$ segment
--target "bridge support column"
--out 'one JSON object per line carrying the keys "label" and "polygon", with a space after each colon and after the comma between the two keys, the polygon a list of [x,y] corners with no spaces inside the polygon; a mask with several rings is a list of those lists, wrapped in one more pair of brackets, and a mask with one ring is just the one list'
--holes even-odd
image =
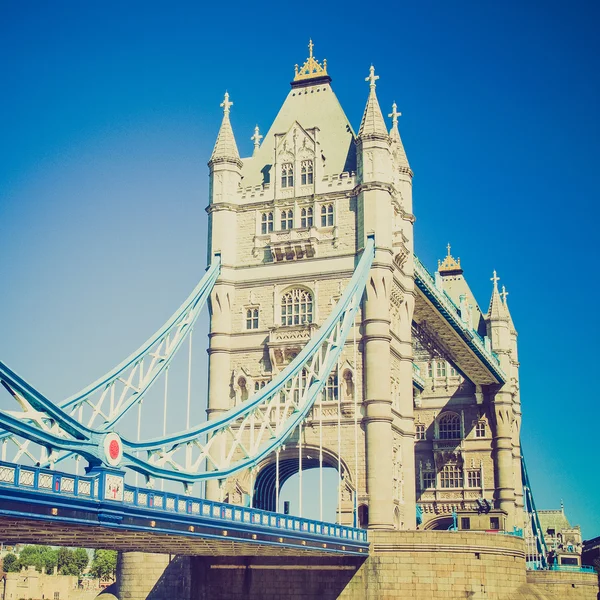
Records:
{"label": "bridge support column", "polygon": [[373,268],[367,286],[367,293],[364,305],[364,367],[366,387],[365,396],[366,466],[367,489],[369,500],[369,528],[378,529],[393,529],[393,445],[390,382],[390,345],[391,337],[389,331],[390,324],[388,291],[391,285],[391,270],[384,268]]}
{"label": "bridge support column", "polygon": [[167,554],[154,554],[139,552],[119,552],[117,564],[117,577],[115,594],[119,600],[171,600],[175,599],[188,600],[191,596],[191,589],[190,558],[186,557]]}
{"label": "bridge support column", "polygon": [[511,530],[515,524],[515,484],[512,436],[512,426],[513,408],[510,394],[503,392],[498,392],[494,402],[494,416],[495,424],[494,441],[495,461],[497,500],[498,507],[507,512],[506,530]]}
{"label": "bridge support column", "polygon": [[[230,389],[231,379],[230,342],[231,320],[231,309],[235,291],[233,286],[217,284],[211,296],[211,326],[209,354],[209,376],[208,407],[207,412],[209,420],[217,418],[225,411],[231,407]],[[215,501],[222,501],[219,480],[208,480],[206,487],[206,498]],[[222,447],[214,449],[218,455],[224,456],[226,449],[222,439]]]}

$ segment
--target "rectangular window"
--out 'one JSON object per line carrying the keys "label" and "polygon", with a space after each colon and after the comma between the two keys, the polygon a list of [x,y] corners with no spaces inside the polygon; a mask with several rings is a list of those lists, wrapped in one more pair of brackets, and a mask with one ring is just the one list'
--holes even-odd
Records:
{"label": "rectangular window", "polygon": [[486,425],[485,421],[480,421],[476,424],[475,433],[475,437],[480,438],[484,438],[486,435]]}
{"label": "rectangular window", "polygon": [[282,210],[281,215],[281,230],[288,230],[293,228],[293,211],[291,210],[285,211],[287,210]]}
{"label": "rectangular window", "polygon": [[247,309],[246,314],[246,329],[249,330],[254,329],[258,329],[259,325],[259,311],[257,307],[252,309]]}
{"label": "rectangular window", "polygon": [[454,377],[458,376],[458,373],[456,369],[452,366],[450,368],[450,376]]}
{"label": "rectangular window", "polygon": [[262,213],[261,218],[261,234],[264,235],[273,231],[273,224],[274,220],[272,211],[268,213]]}
{"label": "rectangular window", "polygon": [[307,161],[302,161],[301,166],[301,185],[313,184],[313,160],[305,160]]}
{"label": "rectangular window", "polygon": [[446,362],[444,361],[437,361],[436,366],[436,376],[439,378],[446,377]]}
{"label": "rectangular window", "polygon": [[433,378],[433,366],[432,362],[428,362],[427,365],[427,373],[429,379]]}
{"label": "rectangular window", "polygon": [[255,381],[254,386],[255,392],[257,392],[264,388],[267,382],[268,381],[263,380],[261,381]]}
{"label": "rectangular window", "polygon": [[327,383],[323,391],[323,401],[337,401],[338,397],[338,381],[337,374],[333,372],[328,378]]}
{"label": "rectangular window", "polygon": [[499,530],[500,528],[500,526],[499,517],[490,517],[490,529],[495,530]]}
{"label": "rectangular window", "polygon": [[321,226],[324,227],[329,226],[333,226],[334,222],[334,208],[333,204],[321,205]]}
{"label": "rectangular window", "polygon": [[481,472],[478,470],[474,470],[472,471],[468,471],[467,476],[468,488],[481,488]]}
{"label": "rectangular window", "polygon": [[443,469],[440,476],[441,488],[457,488],[461,487],[462,481],[460,469],[457,465],[446,465]]}
{"label": "rectangular window", "polygon": [[294,183],[293,174],[293,167],[292,163],[286,163],[282,165],[281,176],[281,188],[293,187]]}
{"label": "rectangular window", "polygon": [[309,207],[310,208],[302,208],[301,213],[301,228],[308,228],[313,226],[313,209]]}
{"label": "rectangular window", "polygon": [[424,472],[423,473],[423,489],[434,489],[435,487],[435,472],[431,471],[426,471]]}
{"label": "rectangular window", "polygon": [[425,438],[425,425],[423,424],[417,424],[415,427],[415,436],[416,440],[424,440]]}
{"label": "rectangular window", "polygon": [[468,517],[461,517],[461,529],[464,530],[470,530],[470,518]]}

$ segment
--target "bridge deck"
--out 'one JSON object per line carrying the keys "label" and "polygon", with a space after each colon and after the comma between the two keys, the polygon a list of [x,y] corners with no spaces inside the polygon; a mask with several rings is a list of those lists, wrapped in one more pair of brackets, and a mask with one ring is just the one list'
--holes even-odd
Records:
{"label": "bridge deck", "polygon": [[[367,555],[369,546],[365,531],[349,527],[200,499],[126,486],[126,493],[131,492],[131,502],[107,500],[97,486],[97,478],[81,477],[33,467],[24,467],[2,463],[0,467],[0,529],[4,543],[31,543],[192,555],[262,556],[269,555]],[[49,477],[49,489],[39,489],[44,475]],[[84,490],[86,495],[79,495],[77,490]]]}

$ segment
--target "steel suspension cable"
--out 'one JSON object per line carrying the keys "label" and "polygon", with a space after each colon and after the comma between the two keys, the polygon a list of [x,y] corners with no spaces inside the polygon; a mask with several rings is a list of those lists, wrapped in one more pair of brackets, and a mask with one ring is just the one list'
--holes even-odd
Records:
{"label": "steel suspension cable", "polygon": [[358,527],[358,492],[359,488],[358,469],[358,423],[357,378],[358,369],[357,360],[356,331],[356,315],[355,317],[353,327],[353,356],[354,372],[352,381],[353,383],[354,409],[354,436],[355,458],[355,472],[354,515],[354,527]]}
{"label": "steel suspension cable", "polygon": [[319,489],[320,521],[323,521],[323,417],[323,390],[319,397]]}
{"label": "steel suspension cable", "polygon": [[341,405],[340,374],[340,362],[338,357],[337,368],[337,394],[338,398],[337,423],[337,429],[338,445],[337,449],[338,457],[338,515],[337,521],[341,525],[341,514],[342,508],[341,504],[342,496],[342,483],[341,460]]}
{"label": "steel suspension cable", "polygon": [[[168,393],[168,383],[169,367],[167,367],[165,371],[165,384],[164,391],[163,414],[163,437],[167,436],[166,435],[167,415]],[[161,478],[161,490],[164,490],[164,484],[165,480]]]}
{"label": "steel suspension cable", "polygon": [[301,422],[298,429],[299,433],[299,513],[298,517],[302,517],[302,422]]}
{"label": "steel suspension cable", "polygon": [[277,448],[276,453],[276,507],[275,512],[279,512],[279,490],[280,486],[279,465],[279,460],[280,448]]}

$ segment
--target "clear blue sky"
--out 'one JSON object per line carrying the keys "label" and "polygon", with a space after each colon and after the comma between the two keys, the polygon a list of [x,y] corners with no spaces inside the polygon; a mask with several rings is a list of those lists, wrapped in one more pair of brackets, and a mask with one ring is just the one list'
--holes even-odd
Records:
{"label": "clear blue sky", "polygon": [[597,2],[449,2],[305,4],[295,3],[18,2],[0,2],[0,278],[0,358],[54,399],[65,398],[117,363],[166,320],[200,277],[205,265],[208,160],[220,122],[222,95],[227,88],[233,101],[232,122],[242,155],[251,154],[253,125],[267,130],[288,90],[294,64],[304,62],[308,37],[313,37],[317,59],[327,58],[334,89],[356,130],[369,91],[364,79],[372,62],[381,78],[376,92],[386,113],[394,100],[402,113],[400,129],[415,176],[416,251],[431,269],[450,242],[483,309],[487,309],[493,268],[507,287],[512,314],[519,333],[524,447],[539,508],[555,508],[563,498],[570,522],[582,524],[584,538],[600,535],[598,444],[599,401],[597,388],[598,286],[597,268],[599,47]]}

